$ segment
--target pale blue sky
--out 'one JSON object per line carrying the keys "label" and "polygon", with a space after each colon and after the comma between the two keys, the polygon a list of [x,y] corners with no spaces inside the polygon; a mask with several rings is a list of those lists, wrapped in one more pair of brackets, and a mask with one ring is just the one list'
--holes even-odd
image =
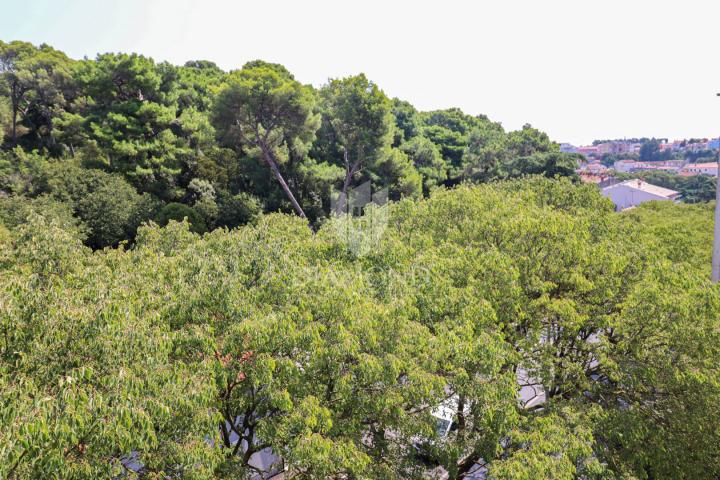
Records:
{"label": "pale blue sky", "polygon": [[424,110],[457,106],[472,114],[484,113],[512,130],[527,122],[548,132],[554,140],[584,143],[596,138],[641,136],[682,137],[720,136],[720,69],[720,0],[611,0],[395,1],[365,0],[361,2],[278,0],[231,1],[157,0],[0,0],[0,39],[46,42],[76,58],[109,51],[133,51],[178,64],[193,59],[210,59],[226,69],[238,68],[248,60],[259,58],[284,64],[303,82],[321,86],[328,78],[364,72],[390,95],[404,98]]}

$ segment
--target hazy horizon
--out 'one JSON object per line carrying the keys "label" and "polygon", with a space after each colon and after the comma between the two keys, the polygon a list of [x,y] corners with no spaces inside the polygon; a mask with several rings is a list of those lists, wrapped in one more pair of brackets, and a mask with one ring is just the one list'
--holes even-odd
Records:
{"label": "hazy horizon", "polygon": [[712,47],[718,45],[715,23],[720,23],[720,2],[688,1],[678,5],[645,1],[625,3],[614,0],[595,5],[569,1],[536,2],[518,1],[494,5],[467,5],[451,1],[440,4],[372,1],[346,6],[331,2],[298,2],[276,1],[245,5],[224,1],[110,1],[106,2],[31,0],[2,7],[6,13],[0,21],[0,39],[48,43],[76,59],[110,51],[135,52],[179,65],[189,60],[210,60],[227,70],[239,68],[247,61],[259,58],[284,64],[300,81],[318,86],[330,79],[363,72],[390,96],[407,100],[421,110],[458,107],[473,115],[484,114],[511,130],[528,123],[547,132],[554,141],[587,144],[596,139],[646,137],[677,139],[720,136],[720,68]]}

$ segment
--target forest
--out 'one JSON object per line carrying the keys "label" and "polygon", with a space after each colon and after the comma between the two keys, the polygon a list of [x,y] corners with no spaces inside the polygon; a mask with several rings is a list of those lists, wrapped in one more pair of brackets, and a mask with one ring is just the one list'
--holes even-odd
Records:
{"label": "forest", "polygon": [[332,195],[370,180],[377,189],[388,188],[390,199],[423,197],[437,187],[533,174],[574,176],[577,156],[563,154],[547,135],[528,125],[519,131],[505,132],[501,125],[481,116],[472,116],[455,109],[420,113],[408,102],[388,98],[380,88],[363,75],[331,80],[319,89],[299,83],[283,66],[256,60],[229,74],[208,61],[193,61],[179,67],[134,54],[103,54],[92,60],[73,60],[49,46],[16,42],[0,43],[0,129],[5,141],[0,157],[0,188],[4,223],[15,225],[27,210],[53,211],[76,223],[85,236],[85,244],[95,249],[133,241],[138,226],[150,220],[161,225],[187,217],[195,233],[239,226],[266,212],[295,212],[317,226],[328,216]]}
{"label": "forest", "polygon": [[[455,108],[421,113],[408,102],[390,98],[363,74],[329,81],[319,88],[301,84],[281,65],[256,60],[228,73],[203,60],[175,66],[133,54],[103,54],[94,59],[73,60],[49,46],[0,41],[0,120],[4,139],[0,160],[0,479],[260,479],[279,469],[278,479],[634,479],[717,479],[720,469],[720,288],[709,280],[714,203],[651,202],[619,214],[595,186],[576,181],[576,159],[534,127],[506,132],[500,124]],[[356,216],[332,212],[333,199],[368,181],[377,189],[387,188],[390,201]],[[449,428],[440,428],[439,410],[450,410]],[[257,463],[268,451],[275,465]]]}

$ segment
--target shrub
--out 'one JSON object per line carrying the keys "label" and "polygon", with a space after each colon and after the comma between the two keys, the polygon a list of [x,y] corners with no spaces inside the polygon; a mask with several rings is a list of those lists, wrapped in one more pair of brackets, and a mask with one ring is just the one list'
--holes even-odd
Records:
{"label": "shrub", "polygon": [[180,222],[186,218],[190,225],[190,230],[195,233],[203,233],[207,231],[207,227],[201,215],[192,207],[179,203],[174,202],[166,205],[162,208],[156,217],[156,221],[160,226],[165,226],[172,220]]}

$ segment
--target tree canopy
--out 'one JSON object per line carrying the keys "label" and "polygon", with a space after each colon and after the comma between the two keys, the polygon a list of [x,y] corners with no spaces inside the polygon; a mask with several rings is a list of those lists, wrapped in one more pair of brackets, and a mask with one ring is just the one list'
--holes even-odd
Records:
{"label": "tree canopy", "polygon": [[[244,227],[197,236],[187,222],[140,228],[133,248],[93,252],[82,246],[71,225],[46,207],[0,236],[0,298],[4,307],[0,348],[2,478],[43,478],[55,471],[68,478],[132,476],[195,478],[241,478],[258,473],[257,452],[268,452],[297,478],[424,478],[445,473],[456,480],[481,469],[494,478],[715,478],[720,472],[717,454],[720,411],[719,291],[707,278],[712,211],[709,207],[650,203],[621,215],[591,186],[537,177],[433,192],[429,199],[390,203],[387,228],[367,252],[354,254],[332,219],[316,233],[298,216],[267,215]],[[451,404],[453,427],[445,435],[437,427],[436,408]]]}
{"label": "tree canopy", "polygon": [[[427,196],[432,190],[465,182],[484,182],[532,174],[574,176],[575,157],[559,153],[545,134],[527,126],[516,132],[507,132],[483,115],[472,116],[456,108],[421,113],[405,100],[389,99],[377,84],[362,74],[331,80],[318,88],[301,84],[284,66],[257,60],[227,73],[208,60],[194,60],[179,67],[138,54],[104,53],[93,59],[73,60],[49,46],[17,41],[0,44],[0,185],[5,194],[22,195],[29,202],[47,189],[35,181],[66,170],[95,179],[104,172],[123,179],[143,198],[143,214],[127,213],[133,220],[117,218],[118,211],[133,212],[135,202],[123,182],[117,202],[125,198],[127,205],[110,205],[98,199],[84,209],[127,225],[106,227],[106,234],[87,236],[85,243],[93,248],[118,245],[121,241],[133,242],[138,224],[154,217],[167,205],[185,204],[185,213],[196,212],[207,230],[225,226],[233,227],[251,220],[258,212],[294,211],[317,228],[326,220],[335,198],[345,198],[350,190],[369,181],[375,191],[387,187],[391,200]],[[207,182],[214,194],[197,196],[190,185]],[[20,172],[25,157],[33,156],[35,172]],[[70,207],[78,219],[87,223],[87,214],[75,204]],[[342,202],[335,202],[335,210],[342,211]],[[538,155],[556,153],[547,159]]]}
{"label": "tree canopy", "polygon": [[[0,479],[251,479],[282,471],[288,478],[349,480],[376,479],[715,479],[720,477],[720,286],[709,281],[713,186],[710,178],[657,177],[657,183],[681,190],[688,204],[650,202],[618,214],[594,185],[578,183],[577,155],[562,153],[546,134],[531,126],[508,132],[497,122],[453,108],[422,113],[404,100],[388,98],[378,85],[362,74],[331,80],[318,88],[300,83],[284,66],[257,60],[229,73],[203,59],[176,66],[136,54],[110,53],[75,61],[46,45],[0,41],[0,413]],[[389,192],[387,205],[366,205],[361,215],[332,214],[331,199],[362,185]]]}

